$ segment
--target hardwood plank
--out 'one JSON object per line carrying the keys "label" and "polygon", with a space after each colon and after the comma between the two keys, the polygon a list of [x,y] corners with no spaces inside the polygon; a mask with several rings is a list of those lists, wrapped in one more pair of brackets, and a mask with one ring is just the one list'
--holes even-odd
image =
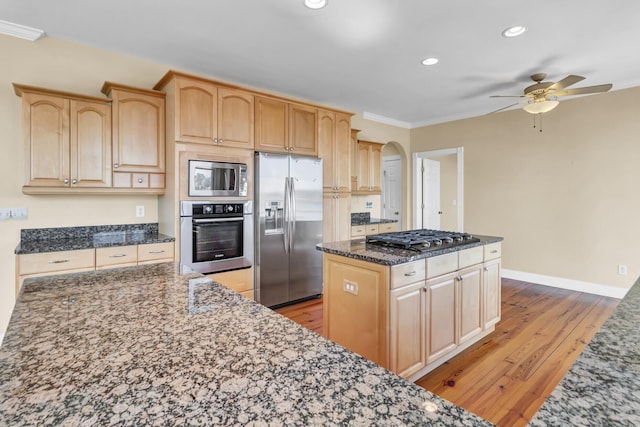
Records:
{"label": "hardwood plank", "polygon": [[[500,426],[524,427],[550,394],[597,331],[614,310],[620,300],[502,278],[502,320],[497,324],[494,332],[416,382],[420,386]],[[280,308],[277,312],[318,333],[322,334],[322,298]]]}

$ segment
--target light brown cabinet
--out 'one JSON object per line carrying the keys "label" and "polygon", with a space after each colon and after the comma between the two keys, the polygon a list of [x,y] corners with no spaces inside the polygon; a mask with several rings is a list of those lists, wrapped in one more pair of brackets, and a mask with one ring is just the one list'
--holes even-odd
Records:
{"label": "light brown cabinet", "polygon": [[101,91],[112,98],[112,126],[113,186],[123,188],[164,188],[165,160],[165,94],[161,92],[142,89],[106,82]]}
{"label": "light brown cabinet", "polygon": [[191,143],[198,143],[252,149],[254,145],[254,97],[250,93],[235,89],[217,86],[212,83],[183,76],[175,76],[175,82],[174,119],[175,141]]}
{"label": "light brown cabinet", "polygon": [[[387,342],[388,365],[382,365],[406,378],[417,379],[493,331],[495,323],[500,320],[500,294],[499,258],[484,260],[485,247],[494,246],[487,250],[495,255],[500,253],[500,242],[388,267],[330,254],[324,253],[325,306],[336,306],[324,312],[325,337],[334,340],[334,333],[340,338],[339,343],[364,356],[379,353],[379,342]],[[382,316],[388,316],[388,323],[382,324],[382,330],[369,331],[369,341],[360,341],[360,335],[371,319],[358,317],[363,312],[372,313],[383,312]],[[376,293],[374,298],[371,294],[360,295],[360,290],[366,287],[369,283],[386,284],[387,299]],[[372,322],[368,324],[370,328],[377,324]],[[375,334],[386,334],[383,338]],[[336,327],[327,328],[328,324]]]}
{"label": "light brown cabinet", "polygon": [[63,188],[95,188],[111,186],[111,108],[109,99],[96,98],[22,85],[14,84],[16,94],[22,97],[23,131],[25,142],[25,193],[53,191]]}
{"label": "light brown cabinet", "polygon": [[381,194],[381,174],[382,150],[383,144],[366,141],[358,141],[356,147],[356,166],[357,170],[356,177],[357,182],[356,186],[357,190],[353,193],[364,194]]}
{"label": "light brown cabinet", "polygon": [[312,107],[288,102],[272,98],[255,96],[255,150],[273,152],[314,156],[318,156],[317,131],[317,109]]}
{"label": "light brown cabinet", "polygon": [[323,195],[323,242],[330,242],[346,240],[350,239],[351,224],[350,219],[350,211],[351,197],[349,193],[333,193],[325,192]]}
{"label": "light brown cabinet", "polygon": [[323,191],[346,192],[350,192],[350,157],[350,137],[351,133],[350,124],[350,116],[343,114],[320,110],[318,114],[318,156],[323,159]]}

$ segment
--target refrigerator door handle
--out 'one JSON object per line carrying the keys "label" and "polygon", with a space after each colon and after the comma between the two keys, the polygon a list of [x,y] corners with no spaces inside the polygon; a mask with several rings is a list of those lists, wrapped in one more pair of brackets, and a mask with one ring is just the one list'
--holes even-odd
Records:
{"label": "refrigerator door handle", "polygon": [[285,179],[284,193],[284,197],[283,232],[283,240],[285,253],[289,254],[289,234],[290,212],[290,192],[289,179],[287,176]]}
{"label": "refrigerator door handle", "polygon": [[296,214],[297,216],[296,207],[295,182],[295,178],[291,177],[290,189],[291,197],[291,221],[290,244],[290,250],[293,251],[294,249],[295,236],[296,220]]}

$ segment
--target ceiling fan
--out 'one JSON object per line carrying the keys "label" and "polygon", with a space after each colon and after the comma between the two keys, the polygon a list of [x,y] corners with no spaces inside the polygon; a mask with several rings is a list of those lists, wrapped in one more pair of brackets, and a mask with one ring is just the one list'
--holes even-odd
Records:
{"label": "ceiling fan", "polygon": [[548,75],[544,73],[536,73],[529,77],[536,83],[525,88],[523,95],[493,95],[492,98],[499,98],[503,97],[512,98],[526,98],[518,102],[499,109],[492,113],[499,112],[517,105],[524,105],[523,109],[532,114],[540,114],[548,112],[555,108],[559,103],[558,98],[564,96],[582,95],[587,94],[606,92],[612,88],[612,84],[607,84],[571,89],[564,89],[585,79],[585,77],[574,75],[570,75],[556,82],[547,82],[543,81]]}

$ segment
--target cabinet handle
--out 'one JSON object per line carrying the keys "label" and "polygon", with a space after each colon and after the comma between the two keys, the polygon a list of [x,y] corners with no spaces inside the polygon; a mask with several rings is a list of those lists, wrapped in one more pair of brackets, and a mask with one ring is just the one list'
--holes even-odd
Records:
{"label": "cabinet handle", "polygon": [[294,150],[294,147],[289,147],[289,150],[292,151]]}
{"label": "cabinet handle", "polygon": [[410,277],[413,276],[414,276],[418,273],[415,271],[410,271],[412,272],[408,272],[403,275],[405,276]]}
{"label": "cabinet handle", "polygon": [[75,184],[73,185],[77,184],[77,179],[73,179],[72,182],[72,184]]}
{"label": "cabinet handle", "polygon": [[493,254],[498,253],[498,250],[494,250],[496,249],[493,250],[489,253]]}
{"label": "cabinet handle", "polygon": [[114,166],[115,169],[119,168],[119,163],[115,163]]}
{"label": "cabinet handle", "polygon": [[217,144],[218,142],[218,138],[216,138],[218,137],[214,138],[214,143]]}
{"label": "cabinet handle", "polygon": [[115,255],[111,255],[110,258],[118,258],[125,257],[128,255],[124,254],[113,254]]}
{"label": "cabinet handle", "polygon": [[62,260],[55,260],[49,261],[49,264],[57,264],[70,262],[70,259],[64,259]]}
{"label": "cabinet handle", "polygon": [[223,144],[224,141],[221,137],[218,141],[219,144]]}
{"label": "cabinet handle", "polygon": [[490,270],[486,267],[484,267],[484,271],[488,272]]}
{"label": "cabinet handle", "polygon": [[428,291],[427,287],[423,287],[422,290],[423,292],[427,292]]}
{"label": "cabinet handle", "polygon": [[64,184],[69,184],[69,179],[67,178],[64,179]]}
{"label": "cabinet handle", "polygon": [[138,180],[138,183],[143,183],[143,179],[142,178],[138,178],[137,182]]}
{"label": "cabinet handle", "polygon": [[165,252],[165,250],[156,250],[154,251],[150,251],[147,253],[152,254],[160,254]]}

